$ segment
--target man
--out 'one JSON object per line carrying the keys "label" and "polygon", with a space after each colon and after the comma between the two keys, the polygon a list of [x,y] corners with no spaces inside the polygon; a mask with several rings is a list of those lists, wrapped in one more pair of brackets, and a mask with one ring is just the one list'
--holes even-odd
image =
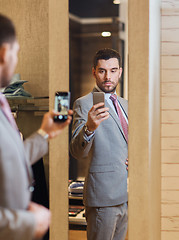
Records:
{"label": "man", "polygon": [[[127,174],[126,163],[128,155],[128,141],[127,126],[128,122],[127,111],[127,101],[122,98],[112,95],[116,93],[116,88],[122,73],[122,69],[120,63],[120,55],[114,49],[102,49],[97,52],[94,58],[94,63],[92,71],[96,81],[96,85],[92,92],[87,95],[76,100],[74,104],[74,114],[72,132],[72,139],[70,145],[71,153],[76,159],[86,161],[88,168],[87,174],[85,179],[84,194],[84,203],[86,211],[87,229],[87,236],[88,240],[124,240],[126,235],[127,227]],[[104,103],[100,103],[93,105],[93,92],[105,92],[105,108]]]}
{"label": "man", "polygon": [[[18,129],[10,111],[6,98],[0,93],[0,240],[29,240],[42,238],[48,229],[50,222],[50,213],[48,209],[40,205],[30,202],[31,194],[33,189],[32,182],[32,174],[30,165],[42,157],[48,150],[48,144],[47,140],[56,136],[61,132],[63,128],[71,122],[71,117],[72,111],[69,111],[69,115],[67,121],[61,124],[53,122],[53,117],[59,113],[52,111],[45,114],[40,129],[23,143],[20,137]],[[0,88],[8,86],[12,77],[18,60],[17,57],[19,46],[16,37],[15,29],[11,20],[0,14]]]}

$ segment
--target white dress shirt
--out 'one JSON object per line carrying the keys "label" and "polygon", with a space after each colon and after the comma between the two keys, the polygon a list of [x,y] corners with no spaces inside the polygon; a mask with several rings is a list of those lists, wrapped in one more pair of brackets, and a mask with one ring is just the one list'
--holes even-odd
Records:
{"label": "white dress shirt", "polygon": [[[118,116],[118,115],[115,108],[113,103],[111,99],[110,100],[111,93],[105,93],[105,99],[113,110],[117,116]],[[84,136],[85,140],[89,142],[93,137],[95,133],[95,130],[91,135],[87,136],[85,133]],[[119,105],[119,101],[118,103],[120,108],[125,119],[128,125],[128,120],[125,113],[124,112],[123,108],[122,110],[120,103]],[[99,92],[103,92],[96,84],[95,87]],[[115,92],[112,94],[116,94],[116,90]]]}
{"label": "white dress shirt", "polygon": [[[115,108],[113,103],[111,99],[110,100],[111,93],[105,93],[105,99],[113,110],[117,116],[118,116],[118,115]],[[119,105],[119,101],[118,104],[126,121],[128,125],[128,120],[125,113],[124,112],[123,108],[122,110],[120,103]],[[95,87],[98,91],[103,92],[96,84]],[[116,94],[117,96],[116,91],[112,94]]]}

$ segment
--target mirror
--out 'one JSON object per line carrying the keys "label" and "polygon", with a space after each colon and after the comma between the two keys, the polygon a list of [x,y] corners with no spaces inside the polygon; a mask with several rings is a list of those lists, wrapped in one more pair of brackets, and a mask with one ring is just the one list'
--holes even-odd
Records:
{"label": "mirror", "polygon": [[[119,4],[114,4],[112,0],[92,0],[88,2],[81,0],[76,1],[72,0],[69,0],[69,23],[70,61],[70,80],[71,102],[71,108],[76,99],[90,92],[93,88],[95,83],[92,74],[92,63],[95,52],[102,48],[112,48],[118,51],[122,57],[122,63],[123,73],[118,86],[117,92],[121,97],[128,98],[127,71],[127,4],[127,0],[121,1],[113,1],[116,3],[122,2]],[[70,154],[69,175],[69,180],[82,180],[84,179],[86,167],[84,162],[77,162]],[[69,218],[70,229],[76,228],[85,229],[85,220],[83,214],[83,210],[80,214],[76,214],[80,217],[76,218],[75,214],[71,217],[73,210],[72,208]],[[70,206],[73,205],[77,206],[82,204],[82,196],[80,196],[70,194],[69,199]],[[74,239],[79,239],[74,237],[75,232],[69,234],[69,240]],[[86,236],[84,233],[84,240]],[[70,136],[71,134],[71,128],[70,130]]]}

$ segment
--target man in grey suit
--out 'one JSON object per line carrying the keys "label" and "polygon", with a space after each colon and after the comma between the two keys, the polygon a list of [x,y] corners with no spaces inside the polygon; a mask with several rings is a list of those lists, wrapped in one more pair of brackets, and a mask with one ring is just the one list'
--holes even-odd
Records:
{"label": "man in grey suit", "polygon": [[[73,157],[81,161],[85,161],[87,165],[87,171],[85,179],[84,193],[84,203],[86,212],[87,228],[87,236],[88,240],[124,240],[127,232],[127,203],[128,199],[127,192],[127,181],[128,149],[128,138],[127,129],[128,123],[127,110],[128,104],[125,99],[116,96],[116,88],[122,73],[122,69],[120,63],[120,56],[118,52],[112,49],[101,49],[96,54],[94,58],[93,69],[93,75],[96,81],[96,84],[92,92],[76,100],[73,107],[74,113],[72,132],[72,139],[70,145],[70,150]],[[105,103],[100,103],[93,105],[93,92],[105,92]]]}
{"label": "man in grey suit", "polygon": [[[23,142],[20,137],[19,131],[10,111],[10,108],[5,97],[0,92],[0,240],[29,240],[42,238],[48,229],[50,222],[50,211],[44,207],[30,201],[32,190],[33,192],[32,179],[32,172],[30,164],[32,164],[42,157],[48,150],[48,141],[46,140],[56,136],[61,132],[63,128],[71,122],[71,117],[72,111],[69,111],[69,115],[67,121],[61,124],[53,122],[53,117],[59,114],[53,111],[51,111],[45,114],[40,129],[30,137]],[[17,62],[17,57],[19,46],[16,37],[15,28],[11,20],[0,14],[0,88],[8,86],[11,78],[12,78]]]}

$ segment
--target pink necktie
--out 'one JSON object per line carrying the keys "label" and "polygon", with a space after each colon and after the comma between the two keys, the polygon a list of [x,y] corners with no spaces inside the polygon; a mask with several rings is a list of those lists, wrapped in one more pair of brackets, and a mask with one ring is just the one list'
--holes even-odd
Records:
{"label": "pink necktie", "polygon": [[115,107],[117,113],[119,117],[121,124],[125,137],[128,143],[128,125],[124,116],[120,107],[119,106],[118,99],[117,101],[117,97],[114,93],[114,95],[111,95],[110,98],[112,101]]}
{"label": "pink necktie", "polygon": [[4,114],[12,126],[15,130],[18,130],[18,128],[15,121],[13,116],[12,115],[10,107],[4,95],[2,94],[0,94],[0,107],[2,110]]}

